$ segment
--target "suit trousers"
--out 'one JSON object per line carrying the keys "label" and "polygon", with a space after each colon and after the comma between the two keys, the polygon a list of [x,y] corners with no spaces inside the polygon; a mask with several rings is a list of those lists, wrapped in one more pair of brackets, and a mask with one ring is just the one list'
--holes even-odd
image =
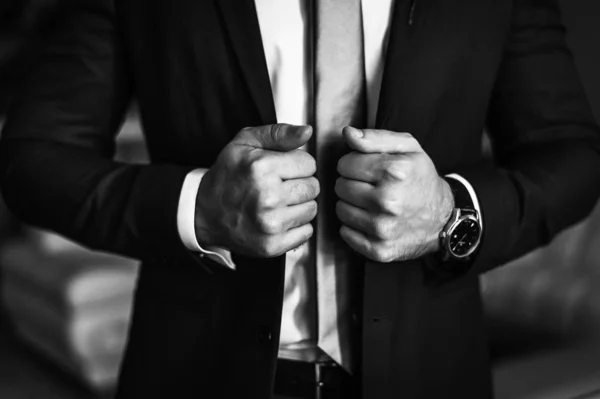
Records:
{"label": "suit trousers", "polygon": [[317,363],[311,363],[279,359],[277,365],[277,370],[275,378],[275,385],[274,389],[275,399],[360,399],[360,381],[359,376],[351,375],[345,370],[332,361]]}

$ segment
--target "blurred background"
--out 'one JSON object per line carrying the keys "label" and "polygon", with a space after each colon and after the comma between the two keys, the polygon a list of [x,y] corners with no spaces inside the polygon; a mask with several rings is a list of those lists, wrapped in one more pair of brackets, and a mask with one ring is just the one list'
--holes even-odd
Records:
{"label": "blurred background", "polygon": [[[125,342],[138,264],[132,260],[90,251],[51,233],[23,225],[6,211],[0,196],[0,399],[37,398],[62,399],[111,398]],[[496,399],[583,399],[600,398],[600,207],[589,218],[564,232],[547,247],[536,251],[482,277],[482,289],[490,334]],[[34,62],[45,30],[52,29],[53,14],[61,0],[1,0],[0,5],[0,127],[12,97],[18,90],[29,65]],[[561,0],[570,45],[597,119],[600,120],[600,0]],[[118,137],[117,158],[129,162],[146,163],[147,157],[135,109],[133,105]]]}

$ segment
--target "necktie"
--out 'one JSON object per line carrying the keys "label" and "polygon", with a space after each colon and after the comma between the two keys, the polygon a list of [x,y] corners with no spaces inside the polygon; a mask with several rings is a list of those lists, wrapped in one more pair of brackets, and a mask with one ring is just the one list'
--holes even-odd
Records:
{"label": "necktie", "polygon": [[361,0],[314,0],[315,35],[314,104],[315,151],[317,164],[317,176],[321,184],[321,193],[318,198],[319,208],[316,224],[316,257],[318,328],[318,346],[334,360],[350,372],[354,366],[351,350],[353,342],[352,287],[356,285],[352,278],[356,271],[356,257],[339,236],[339,226],[335,213],[336,196],[334,190],[337,173],[337,162],[348,150],[341,133],[342,128],[347,125],[362,127],[365,114],[365,86]]}

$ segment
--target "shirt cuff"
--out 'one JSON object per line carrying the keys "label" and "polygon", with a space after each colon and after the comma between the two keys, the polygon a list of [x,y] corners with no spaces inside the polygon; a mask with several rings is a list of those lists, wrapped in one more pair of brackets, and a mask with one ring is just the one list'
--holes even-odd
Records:
{"label": "shirt cuff", "polygon": [[183,183],[178,205],[177,218],[177,226],[179,235],[185,247],[194,252],[198,252],[201,257],[205,256],[218,263],[235,270],[235,265],[231,257],[231,253],[222,247],[203,247],[198,243],[195,231],[195,223],[196,201],[199,187],[203,177],[208,170],[199,168],[194,170],[187,174]]}
{"label": "shirt cuff", "polygon": [[461,176],[457,174],[449,174],[445,177],[450,178],[458,181],[465,186],[469,194],[474,205],[474,207],[477,212],[479,216],[480,221],[480,225],[483,231],[483,218],[482,213],[480,207],[478,198],[472,186],[466,179]]}

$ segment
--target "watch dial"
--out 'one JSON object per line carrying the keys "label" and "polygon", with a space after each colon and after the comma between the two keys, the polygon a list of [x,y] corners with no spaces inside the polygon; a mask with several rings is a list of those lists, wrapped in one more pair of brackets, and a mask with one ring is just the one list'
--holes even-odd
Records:
{"label": "watch dial", "polygon": [[480,229],[479,225],[476,221],[469,219],[463,221],[458,225],[455,228],[452,232],[449,241],[449,245],[452,253],[459,257],[467,255],[472,248],[476,245],[479,237]]}

